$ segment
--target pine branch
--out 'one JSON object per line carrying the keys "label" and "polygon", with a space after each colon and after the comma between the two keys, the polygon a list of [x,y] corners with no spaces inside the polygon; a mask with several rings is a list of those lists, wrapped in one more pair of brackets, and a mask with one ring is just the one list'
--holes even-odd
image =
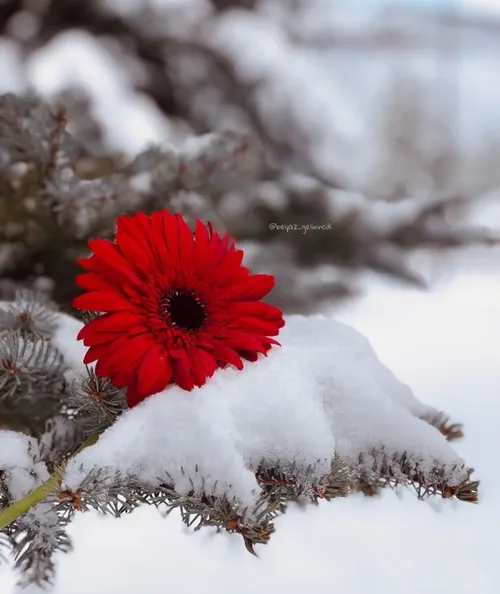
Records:
{"label": "pine branch", "polygon": [[315,504],[319,499],[329,500],[338,497],[343,497],[349,495],[351,484],[350,470],[336,452],[331,464],[331,472],[318,480],[315,476],[314,468],[310,467],[300,472],[295,463],[285,468],[267,464],[265,460],[261,461],[256,473],[257,482],[262,489],[266,499],[277,502],[282,506],[286,506],[287,502],[305,497]]}
{"label": "pine branch", "polygon": [[41,586],[46,583],[52,583],[55,576],[55,567],[52,555],[59,551],[66,553],[72,549],[71,542],[65,530],[65,524],[49,504],[41,503],[30,510],[16,522],[15,527],[11,532],[10,539],[14,544],[13,548],[15,563],[15,568],[19,571],[21,578],[19,584],[23,586],[34,584]]}
{"label": "pine branch", "polygon": [[[37,504],[45,499],[56,490],[62,479],[63,473],[59,468],[54,474],[26,496],[19,500],[0,512],[0,531],[16,520],[19,517],[27,512]],[[87,439],[76,453],[78,453],[87,447],[95,444],[99,437],[95,435]]]}
{"label": "pine branch", "polygon": [[243,506],[240,501],[229,494],[215,496],[217,481],[210,486],[203,478],[195,483],[195,477],[186,477],[191,487],[187,493],[178,493],[173,478],[168,475],[157,479],[156,484],[147,484],[133,474],[127,475],[102,468],[94,468],[84,477],[76,488],[69,489],[62,480],[47,499],[62,517],[72,517],[75,511],[87,511],[91,509],[116,517],[130,513],[140,505],[147,504],[158,508],[165,507],[167,516],[174,510],[179,510],[183,523],[197,530],[208,526],[242,535],[247,550],[255,555],[254,545],[267,543],[274,530],[273,521],[280,513],[284,513],[289,502],[316,503],[321,499],[330,500],[336,497],[345,497],[350,491],[350,477],[346,465],[336,454],[332,460],[331,471],[323,477],[314,480],[313,468],[301,470],[295,464],[282,470],[279,465],[274,467],[262,462],[255,476],[262,490],[253,509]]}
{"label": "pine branch", "polygon": [[[433,495],[439,495],[446,499],[454,498],[466,502],[477,503],[479,481],[474,481],[470,479],[474,469],[469,469],[464,466],[460,469],[455,465],[451,467],[436,462],[435,466],[430,469],[419,460],[407,453],[400,454],[396,453],[390,457],[383,448],[375,448],[368,454],[360,454],[357,463],[351,466],[354,488],[370,496],[377,494],[384,487],[396,488],[400,485],[412,487],[420,500]],[[453,477],[458,471],[462,478],[458,483]]]}
{"label": "pine branch", "polygon": [[[277,272],[276,304],[295,311],[315,310],[326,301],[342,299],[355,293],[351,276],[344,271],[370,269],[420,287],[425,286],[425,279],[408,265],[408,252],[423,247],[438,250],[469,245],[498,245],[499,234],[483,229],[450,227],[448,213],[471,203],[478,194],[455,186],[437,191],[426,189],[422,198],[415,193],[402,193],[396,203],[388,204],[383,195],[351,184],[334,182],[303,154],[303,146],[287,140],[278,143],[268,134],[266,122],[254,103],[252,89],[247,92],[231,60],[214,49],[191,40],[165,40],[176,56],[195,54],[209,60],[208,66],[232,101],[240,102],[251,117],[253,132],[205,134],[172,148],[151,147],[130,160],[118,155],[91,155],[65,128],[65,117],[59,107],[53,108],[33,97],[1,96],[0,101],[0,150],[7,155],[0,179],[0,274],[14,284],[31,284],[34,270],[40,270],[52,280],[57,301],[67,307],[78,291],[73,285],[76,258],[84,256],[88,237],[112,235],[116,216],[137,210],[150,211],[165,207],[183,212],[188,218],[201,217],[220,222],[236,239],[253,242],[256,264]],[[124,31],[140,44],[140,32],[125,19],[110,17],[93,5],[89,8],[78,7],[81,19],[97,19],[101,26]],[[276,226],[327,224],[332,225],[329,233],[276,233]],[[271,165],[267,148],[273,153],[290,153],[295,160],[292,165]],[[339,279],[325,280],[324,267],[338,270]],[[315,277],[315,287],[301,291],[309,276]],[[162,45],[154,44],[154,52],[158,52]],[[346,198],[351,206],[346,210]]]}
{"label": "pine branch", "polygon": [[125,391],[115,388],[108,379],[98,378],[93,369],[87,366],[87,377],[80,377],[70,384],[67,402],[67,413],[73,420],[85,438],[91,435],[101,433],[112,424],[127,408]]}
{"label": "pine branch", "polygon": [[424,416],[422,419],[439,430],[444,435],[448,441],[452,441],[460,439],[464,436],[462,423],[454,423],[450,422],[450,417],[443,412],[442,412],[434,416]]}
{"label": "pine branch", "polygon": [[11,540],[7,534],[0,532],[0,565],[8,560],[12,551],[12,544]]}
{"label": "pine branch", "polygon": [[39,442],[40,453],[39,454],[40,459],[46,463],[50,471],[54,471],[57,466],[63,466],[75,453],[88,436],[84,436],[82,429],[63,409],[63,414],[48,420],[40,437]]}
{"label": "pine branch", "polygon": [[41,338],[50,338],[57,327],[57,320],[56,309],[53,303],[49,302],[43,295],[27,290],[22,290],[17,292],[13,301],[4,307],[0,308],[0,332],[7,330],[19,331],[21,335],[31,334]]}
{"label": "pine branch", "polygon": [[8,488],[8,483],[6,475],[6,471],[4,469],[0,469],[0,510],[8,506],[11,500],[10,492]]}
{"label": "pine branch", "polygon": [[63,373],[66,367],[61,355],[50,342],[39,338],[32,339],[24,338],[20,332],[11,331],[4,334],[0,349],[0,390],[2,390],[2,400],[10,397],[16,392],[31,395],[37,388],[58,393],[62,391]]}
{"label": "pine branch", "polygon": [[62,356],[50,342],[35,335],[22,334],[21,330],[4,332],[0,344],[0,422],[5,426],[39,434],[47,420],[55,415],[60,408],[64,399],[66,387],[65,373],[66,367]]}
{"label": "pine branch", "polygon": [[53,110],[48,104],[40,101],[33,96],[21,98],[9,93],[0,96],[0,136],[3,145],[8,152],[11,162],[16,163],[22,162],[32,164],[39,180],[50,177],[56,165],[68,164],[79,153],[79,147],[73,138],[65,129],[65,123],[64,112],[60,109]]}

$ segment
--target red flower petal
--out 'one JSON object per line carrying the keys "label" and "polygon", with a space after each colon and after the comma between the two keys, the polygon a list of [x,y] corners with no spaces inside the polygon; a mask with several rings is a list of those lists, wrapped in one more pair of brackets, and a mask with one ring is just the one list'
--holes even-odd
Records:
{"label": "red flower petal", "polygon": [[191,366],[187,354],[183,351],[176,353],[178,356],[172,360],[173,378],[175,383],[184,390],[191,391],[195,386],[191,371]]}
{"label": "red flower petal", "polygon": [[207,377],[212,377],[217,368],[217,363],[215,358],[211,354],[200,348],[192,347],[189,352],[191,358],[199,361],[202,366]]}
{"label": "red flower petal", "polygon": [[212,347],[211,354],[218,360],[223,361],[231,364],[235,366],[239,370],[243,369],[243,364],[239,356],[236,351],[223,344],[217,343]]}
{"label": "red flower petal", "polygon": [[164,389],[171,379],[172,371],[163,348],[156,344],[144,357],[139,371],[137,384],[138,392],[143,398],[148,395]]}
{"label": "red flower petal", "polygon": [[124,215],[117,219],[116,225],[119,232],[129,236],[136,240],[137,244],[141,247],[143,251],[147,253],[149,250],[149,243],[147,235],[144,235],[143,226],[139,225],[137,215],[130,216]]}
{"label": "red flower petal", "polygon": [[225,257],[228,253],[228,235],[224,234],[220,240],[218,236],[214,236],[213,241],[215,245],[214,256],[214,263],[216,267],[219,267],[222,262],[223,262]]}
{"label": "red flower petal", "polygon": [[209,238],[208,228],[204,225],[200,219],[196,219],[195,224],[195,255],[200,256],[204,254],[206,250],[208,244]]}
{"label": "red flower petal", "polygon": [[192,379],[195,386],[200,387],[204,385],[207,380],[207,376],[202,365],[200,361],[196,359],[191,359],[190,363],[191,367],[190,366],[191,371]]}
{"label": "red flower petal", "polygon": [[[152,386],[150,394],[154,394],[162,391],[171,383],[172,375],[172,368],[169,362],[165,358],[165,365],[159,374],[157,382]],[[149,394],[145,395],[148,396]]]}
{"label": "red flower petal", "polygon": [[242,318],[237,320],[238,329],[243,331],[250,332],[254,334],[260,334],[268,336],[277,335],[281,326],[272,321],[254,318]]}
{"label": "red flower petal", "polygon": [[270,292],[274,285],[274,277],[270,275],[260,274],[254,274],[249,277],[234,287],[231,292],[231,297],[236,300],[238,299],[242,299],[246,301],[261,299]]}
{"label": "red flower petal", "polygon": [[89,244],[95,255],[79,262],[88,273],[79,276],[76,281],[89,292],[74,299],[75,307],[104,313],[84,327],[77,336],[89,347],[85,362],[96,362],[96,373],[103,377],[109,377],[118,388],[128,387],[127,401],[132,407],[150,394],[160,391],[171,381],[187,391],[202,385],[220,368],[230,364],[243,369],[242,358],[254,361],[278,342],[269,337],[277,335],[284,322],[279,308],[259,302],[272,288],[274,281],[271,275],[252,275],[242,264],[243,254],[227,236],[215,232],[210,224],[205,225],[197,219],[194,235],[181,216],[162,211],[148,216],[143,213],[120,217],[117,222],[116,243],[106,240],[92,240]]}
{"label": "red flower petal", "polygon": [[109,313],[101,315],[87,323],[80,331],[77,337],[78,340],[100,333],[118,333],[126,331],[139,324],[143,323],[144,319],[143,315],[137,313],[133,313],[129,311],[122,311],[124,312]]}
{"label": "red flower petal", "polygon": [[219,267],[214,273],[214,279],[222,285],[224,286],[235,281],[233,277],[241,266],[241,264],[243,257],[243,251],[239,250],[235,252],[228,253]]}
{"label": "red flower petal", "polygon": [[258,360],[259,356],[259,354],[253,351],[249,351],[241,350],[243,351],[238,351],[238,354],[243,358],[251,362],[254,362]]}
{"label": "red flower petal", "polygon": [[143,236],[146,240],[149,245],[151,235],[151,218],[143,212],[138,212],[132,217],[142,231]]}
{"label": "red flower petal", "polygon": [[224,338],[224,342],[231,348],[238,352],[241,350],[252,350],[258,353],[265,353],[266,350],[262,342],[254,336],[243,332],[228,332]]}
{"label": "red flower petal", "polygon": [[117,292],[107,291],[97,291],[81,295],[80,295],[73,300],[73,306],[74,308],[107,313],[133,309],[133,304]]}
{"label": "red flower petal", "polygon": [[141,402],[145,398],[139,393],[138,386],[138,380],[136,375],[132,382],[128,385],[127,392],[127,403],[130,408],[134,407]]}
{"label": "red flower petal", "polygon": [[112,382],[116,387],[121,389],[126,387],[135,381],[138,371],[137,367],[133,367],[128,369],[119,371],[111,376]]}
{"label": "red flower petal", "polygon": [[86,366],[96,361],[102,357],[104,357],[115,348],[119,344],[124,341],[122,336],[118,339],[113,339],[109,342],[104,344],[94,345],[90,347],[84,357],[83,362]]}
{"label": "red flower petal", "polygon": [[232,308],[232,313],[239,316],[248,317],[256,317],[260,318],[281,320],[283,315],[282,311],[278,308],[269,304],[259,301],[245,301],[243,302],[237,302],[231,306]]}
{"label": "red flower petal", "polygon": [[126,340],[119,348],[109,349],[106,354],[101,355],[103,360],[99,368],[105,376],[111,376],[121,369],[127,369],[131,367],[137,367],[138,362],[140,362],[147,353],[150,350],[155,346],[155,342],[151,338],[140,335]]}
{"label": "red flower petal", "polygon": [[75,283],[82,288],[91,291],[114,291],[115,287],[107,282],[103,277],[95,273],[79,274],[75,279]]}
{"label": "red flower petal", "polygon": [[122,337],[122,333],[112,332],[107,333],[94,333],[86,338],[83,338],[83,342],[85,346],[96,346],[102,344],[108,343],[112,341]]}
{"label": "red flower petal", "polygon": [[148,248],[141,243],[136,235],[131,235],[123,230],[123,225],[120,225],[116,233],[116,239],[120,251],[127,260],[134,263],[134,268],[137,270],[150,270],[154,268],[154,262],[152,256]]}
{"label": "red flower petal", "polygon": [[194,246],[193,237],[193,233],[179,213],[176,217],[178,227],[179,251],[180,259],[184,262],[187,267],[191,266],[193,255]]}
{"label": "red flower petal", "polygon": [[165,212],[164,223],[164,232],[168,250],[173,260],[179,262],[180,258],[179,245],[179,232],[178,225],[176,217],[170,213]]}
{"label": "red flower petal", "polygon": [[140,285],[141,282],[132,269],[130,264],[120,253],[116,245],[111,241],[103,239],[93,239],[88,242],[89,247],[94,253],[99,261],[101,261],[105,263],[107,267],[111,267],[120,273],[123,277],[134,285]]}
{"label": "red flower petal", "polygon": [[165,219],[164,212],[156,212],[151,214],[151,222],[152,242],[158,260],[158,264],[165,269],[172,266],[173,262],[170,254],[167,248],[167,243],[165,237],[165,225],[164,223]]}
{"label": "red flower petal", "polygon": [[208,249],[209,241],[209,236],[207,228],[197,219],[196,222],[196,227],[194,245],[194,266],[203,274],[207,269],[207,264],[209,261],[210,254]]}
{"label": "red flower petal", "polygon": [[96,272],[100,271],[100,268],[98,262],[97,264],[97,259],[94,255],[90,257],[86,258],[81,258],[77,260],[77,264],[86,270],[90,272]]}

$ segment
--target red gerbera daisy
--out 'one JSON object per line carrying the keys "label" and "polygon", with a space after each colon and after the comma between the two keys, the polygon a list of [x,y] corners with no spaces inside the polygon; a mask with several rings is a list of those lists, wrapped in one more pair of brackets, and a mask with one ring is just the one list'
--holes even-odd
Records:
{"label": "red gerbera daisy", "polygon": [[242,370],[242,359],[253,361],[279,343],[270,337],[276,335],[284,324],[281,310],[260,301],[273,287],[274,279],[271,275],[252,274],[241,265],[243,252],[229,243],[227,234],[221,236],[197,219],[194,234],[181,216],[162,211],[148,216],[142,213],[117,219],[116,242],[99,238],[88,242],[93,256],[78,262],[88,272],[76,277],[77,284],[89,291],[73,300],[74,307],[104,313],[85,325],[78,336],[89,348],[84,359],[85,365],[97,361],[95,371],[99,377],[109,377],[118,388],[128,387],[128,406],[134,406],[149,395],[161,391],[172,382],[187,390],[203,385],[217,368],[231,364]]}

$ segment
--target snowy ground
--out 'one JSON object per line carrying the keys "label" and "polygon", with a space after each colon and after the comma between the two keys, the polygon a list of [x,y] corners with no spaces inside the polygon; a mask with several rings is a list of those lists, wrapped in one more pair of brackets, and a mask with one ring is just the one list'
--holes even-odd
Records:
{"label": "snowy ground", "polygon": [[[497,453],[500,443],[500,279],[484,273],[480,275],[468,271],[427,294],[388,288],[374,281],[366,297],[337,314],[340,319],[355,326],[370,339],[383,361],[427,403],[446,410],[456,419],[465,423],[466,437],[454,446],[482,479],[480,505],[439,501],[420,502],[408,491],[400,497],[389,491],[377,500],[356,496],[303,510],[292,509],[277,521],[277,531],[268,546],[258,548],[259,560],[249,556],[238,536],[214,535],[207,529],[197,533],[185,529],[175,514],[163,521],[155,510],[143,509],[120,521],[91,514],[80,515],[71,528],[76,552],[59,558],[58,583],[51,594],[165,594],[253,594],[260,591],[291,594],[498,594],[500,590],[500,545],[494,528],[500,525],[500,476]],[[116,144],[127,144],[132,152],[139,149],[146,140],[159,140],[169,135],[150,106],[150,115],[124,128],[121,121],[128,119],[130,101],[123,102],[121,90],[126,81],[104,80],[105,63],[99,59],[84,63],[76,48],[69,58],[78,55],[79,77],[95,80],[100,90],[107,89],[99,106],[106,114],[126,112],[126,118],[118,117],[110,136]],[[2,40],[0,48],[0,92],[23,87],[16,52]],[[44,91],[54,90],[53,77],[64,78],[60,72],[51,76],[40,60],[33,60],[35,85]],[[488,119],[496,96],[489,86],[489,96],[477,91],[488,86],[471,84],[475,101],[488,102]],[[0,594],[13,594],[13,575],[4,568],[0,570]],[[469,0],[466,4],[499,6],[496,0]],[[68,69],[74,72],[75,59],[68,59]],[[484,76],[484,71],[474,70],[474,77]],[[75,40],[85,45],[85,35]],[[119,103],[124,105],[117,111],[113,108]],[[65,71],[64,59],[59,70]],[[54,55],[46,54],[48,63]]]}
{"label": "snowy ground", "polygon": [[[248,594],[264,590],[294,594],[367,593],[382,594],[497,594],[500,590],[500,546],[493,527],[500,524],[500,474],[497,469],[498,429],[500,422],[500,350],[497,345],[500,328],[500,279],[494,275],[466,273],[442,284],[431,295],[392,289],[372,281],[369,295],[340,312],[338,317],[353,325],[369,337],[381,357],[426,402],[446,410],[465,424],[466,438],[455,447],[482,479],[480,505],[440,501],[420,502],[408,491],[399,498],[390,491],[377,500],[354,496],[302,511],[294,508],[277,521],[277,531],[267,547],[259,547],[259,560],[248,555],[237,536],[214,535],[207,529],[195,534],[184,528],[175,513],[165,521],[152,509],[143,509],[120,521],[87,513],[77,518],[72,530],[76,552],[61,558],[55,594],[135,594],[139,592],[163,594],[167,589],[176,594],[207,593]],[[12,594],[12,577],[6,570],[0,571],[0,593]]]}

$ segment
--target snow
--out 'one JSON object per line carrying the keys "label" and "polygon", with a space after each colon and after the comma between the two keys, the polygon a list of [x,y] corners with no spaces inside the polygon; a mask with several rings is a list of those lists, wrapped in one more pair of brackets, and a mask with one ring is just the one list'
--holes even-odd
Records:
{"label": "snow", "polygon": [[[187,393],[174,385],[124,414],[101,438],[97,445],[82,452],[69,465],[66,477],[68,487],[75,490],[92,468],[96,467],[138,476],[149,484],[154,483],[167,472],[181,493],[186,494],[193,486],[199,493],[204,488],[215,494],[232,496],[246,508],[256,504],[259,490],[253,474],[263,460],[286,471],[294,463],[305,478],[309,467],[314,467],[313,479],[319,480],[329,472],[335,449],[350,466],[356,465],[360,454],[369,455],[373,448],[390,455],[407,453],[430,478],[436,465],[447,467],[447,483],[458,484],[466,478],[464,464],[437,430],[411,414],[408,409],[421,413],[428,410],[380,362],[366,339],[352,328],[322,316],[290,316],[280,334],[281,348],[272,349],[267,357],[246,366],[242,372],[232,368],[219,371],[204,387]],[[74,343],[74,336],[63,351],[70,351]]]}
{"label": "snow", "polygon": [[49,475],[45,466],[43,463],[33,461],[37,451],[36,441],[30,437],[13,431],[5,430],[0,430],[0,469],[4,469],[8,472],[7,479],[10,493],[14,499],[19,499],[25,495],[40,483],[47,479]]}
{"label": "snow", "polygon": [[[496,594],[500,591],[499,544],[492,526],[500,524],[500,476],[497,471],[498,423],[500,416],[499,382],[500,354],[497,345],[500,328],[500,280],[467,273],[456,279],[443,281],[432,294],[386,287],[370,279],[368,296],[337,313],[341,319],[358,327],[370,340],[383,360],[421,396],[465,423],[465,438],[454,446],[481,477],[479,506],[435,499],[422,503],[406,490],[399,497],[390,490],[373,499],[357,495],[304,509],[293,508],[276,521],[276,532],[267,546],[257,548],[259,560],[246,553],[238,535],[216,534],[207,528],[195,533],[185,528],[175,513],[164,521],[153,508],[143,508],[119,520],[90,513],[78,515],[70,529],[76,552],[60,556],[57,583],[51,594],[83,594],[87,592],[119,594],[142,592],[161,594],[167,585],[177,594],[190,594],[194,591],[225,594],[252,594],[261,590],[302,594],[309,592],[331,594],[333,587],[346,594],[359,594],[369,591],[375,594],[470,594]],[[0,592],[13,593],[13,576],[7,571],[0,571]],[[145,414],[146,403],[135,412]]]}
{"label": "snow", "polygon": [[[205,31],[212,29],[206,42],[231,59],[246,82],[260,84],[259,108],[265,116],[272,108],[275,124],[270,132],[279,139],[284,121],[293,117],[302,138],[311,139],[311,153],[321,170],[363,171],[364,161],[373,157],[367,146],[388,77],[396,71],[401,61],[401,52],[388,51],[364,52],[348,56],[334,45],[331,51],[312,51],[292,45],[283,30],[285,19],[299,23],[298,34],[317,27],[322,28],[346,15],[363,23],[375,12],[386,3],[376,0],[359,2],[357,7],[348,3],[327,1],[305,2],[304,7],[291,19],[289,3],[273,1],[269,10],[262,15],[242,16],[243,11],[232,11],[212,27],[208,0],[155,0],[152,4],[161,10],[162,17],[147,25],[165,29],[180,27],[171,34],[201,39],[195,23],[203,22]],[[92,36],[76,30],[58,36],[28,59],[27,76],[22,75],[21,54],[12,43],[0,40],[0,91],[21,91],[29,81],[38,92],[47,97],[72,84],[83,87],[93,100],[93,112],[103,124],[107,138],[113,147],[132,155],[153,143],[171,142],[177,144],[180,139],[175,123],[164,120],[156,106],[143,95],[133,91],[133,84],[145,74],[125,55],[115,56]],[[457,128],[467,150],[483,146],[492,129],[491,122],[498,122],[499,84],[489,84],[498,78],[496,45],[491,46],[487,36],[478,38],[463,34],[460,43],[460,59],[456,66]],[[445,86],[436,86],[440,81],[447,84],[447,77],[436,71],[439,66],[435,52],[422,47],[411,54],[404,53],[404,70],[422,79],[432,99],[448,95]],[[133,14],[142,2],[138,0],[108,0],[107,4],[120,14]],[[497,0],[472,0],[467,6],[492,3]],[[183,71],[197,66],[192,59],[190,65],[182,64]],[[119,59],[130,69],[131,75],[119,66]],[[249,52],[249,44],[257,50]]]}
{"label": "snow", "polygon": [[44,589],[39,586],[35,584],[33,584],[25,588],[21,587],[15,587],[14,590],[14,594],[40,594],[47,593],[47,589]]}
{"label": "snow", "polygon": [[25,82],[22,69],[22,59],[20,49],[12,42],[4,38],[0,38],[0,94],[8,92],[21,92],[24,90]]}
{"label": "snow", "polygon": [[[232,61],[242,82],[259,86],[257,105],[269,128],[269,134],[278,138],[282,135],[282,127],[292,120],[297,130],[297,137],[304,138],[304,142],[310,144],[309,149],[325,168],[332,167],[341,168],[341,164],[349,164],[349,159],[355,156],[354,147],[359,145],[366,133],[359,116],[344,88],[337,85],[333,77],[325,76],[325,70],[314,52],[309,52],[303,48],[298,49],[288,41],[286,34],[280,26],[259,14],[249,14],[244,11],[229,11],[228,15],[218,19],[207,33],[207,43]],[[249,39],[257,51],[248,52]],[[275,118],[268,118],[269,110],[273,112]]]}
{"label": "snow", "polygon": [[[148,7],[150,7],[155,11],[155,15],[163,27],[164,25],[170,34],[170,30],[180,36],[186,34],[186,29],[191,28],[202,20],[209,18],[213,10],[209,0],[148,0]],[[112,11],[121,15],[130,17],[144,9],[144,0],[105,0],[105,5]],[[159,23],[147,23],[151,26],[159,26]]]}
{"label": "snow", "polygon": [[[118,60],[89,34],[76,30],[72,30],[61,34],[32,54],[27,63],[27,76],[41,96],[47,98],[71,86],[82,87],[89,95],[93,103],[93,113],[103,123],[107,141],[110,145],[124,150],[132,155],[146,148],[150,143],[162,143],[173,134],[173,129],[161,115],[159,110],[147,96],[134,93],[131,89],[134,78],[118,65]],[[123,55],[122,60],[126,61],[127,57]]]}
{"label": "snow", "polygon": [[[5,430],[0,430],[0,469],[7,469],[9,474],[9,490],[15,499],[21,498],[49,477],[47,469],[43,462],[35,462],[38,452],[38,447],[34,439],[21,433]],[[56,318],[56,327],[52,340],[57,349],[64,354],[65,361],[70,368],[68,378],[72,378],[76,372],[85,370],[82,361],[86,350],[81,343],[74,341],[75,336],[83,324],[67,314],[57,313]],[[33,351],[28,345],[25,351],[21,350],[20,354],[24,360],[29,360]],[[8,306],[8,303],[0,301],[0,308]],[[69,343],[72,345],[70,349],[66,348]]]}
{"label": "snow", "polygon": [[190,484],[181,471],[195,480],[195,485],[200,489],[202,479],[209,486],[217,482],[217,494],[234,494],[245,506],[255,503],[259,490],[253,473],[263,458],[270,463],[280,463],[283,469],[295,462],[303,470],[321,460],[315,471],[318,479],[328,473],[335,446],[332,429],[325,418],[320,399],[314,397],[316,392],[314,380],[306,369],[307,360],[302,361],[293,348],[287,356],[283,356],[285,349],[275,349],[268,358],[247,366],[243,372],[232,369],[222,370],[204,387],[188,394],[176,387],[170,388],[125,414],[114,426],[103,435],[97,445],[77,456],[68,469],[66,482],[70,488],[75,488],[88,469],[95,465],[125,472],[139,468],[142,480],[153,480],[167,471],[174,479],[179,491],[190,491]]}
{"label": "snow", "polygon": [[[76,371],[84,371],[83,359],[87,350],[83,343],[73,340],[83,326],[82,322],[67,314],[59,313],[57,327],[52,338],[52,342],[57,349],[63,354],[66,364]],[[72,348],[67,348],[69,344]]]}
{"label": "snow", "polygon": [[[465,439],[454,446],[481,479],[481,503],[477,506],[445,501],[437,510],[405,492],[400,499],[391,491],[374,500],[356,496],[303,510],[293,508],[277,521],[277,530],[268,546],[258,548],[259,560],[244,551],[239,537],[205,530],[196,533],[186,530],[174,513],[164,524],[155,509],[145,508],[119,520],[81,513],[69,530],[75,541],[76,553],[59,557],[58,581],[53,594],[113,593],[164,593],[166,585],[177,594],[196,592],[243,594],[264,591],[328,594],[335,590],[347,594],[445,594],[500,593],[499,546],[493,527],[500,525],[500,477],[498,465],[500,403],[499,390],[500,281],[469,273],[429,294],[383,287],[373,282],[367,297],[340,314],[369,336],[381,358],[422,397],[465,423]],[[116,67],[104,56],[92,54],[82,42],[82,51],[68,52],[68,46],[82,37],[56,42],[32,64],[36,86],[46,94],[59,89],[56,79],[60,74],[95,90],[96,110],[112,122],[110,135],[115,144],[133,153],[151,140],[164,140],[170,133],[161,131],[156,112],[148,105],[123,99],[129,81],[106,80]],[[497,103],[494,86],[483,84],[495,67],[492,58],[472,58],[462,60],[464,99],[461,104],[467,117],[461,128],[483,134],[485,122],[493,121]],[[361,56],[359,64],[340,56],[327,58],[328,70],[340,78],[341,61],[350,81],[353,73],[370,87],[374,77],[380,78],[380,56]],[[380,390],[416,417],[428,410],[387,370],[372,377],[380,386]],[[10,47],[0,47],[2,89],[10,90],[24,85]],[[344,111],[343,94],[337,101],[347,117],[347,131],[351,137],[351,118],[369,107],[363,102]],[[75,330],[64,324],[55,335],[59,346],[66,345],[79,324],[73,321]],[[13,575],[0,568],[0,593],[12,593]],[[84,348],[80,344],[64,354],[78,367]],[[0,455],[26,455],[19,443],[12,449],[0,447]],[[154,398],[135,410],[145,420],[154,404]],[[499,5],[493,0],[469,1],[461,5]],[[373,100],[373,91],[360,94]],[[35,588],[21,591],[27,594],[39,591]],[[133,422],[131,414],[121,422]],[[132,126],[124,130],[123,120]],[[76,73],[75,62],[83,67]],[[105,437],[112,442],[112,431]]]}
{"label": "snow", "polygon": [[28,436],[13,431],[3,430],[0,433],[0,468],[13,468],[18,467],[27,468],[31,466],[33,461],[32,457],[29,453],[29,450],[32,445],[33,440]]}
{"label": "snow", "polygon": [[[51,339],[52,344],[64,355],[65,363],[74,371],[84,371],[83,359],[87,349],[81,342],[75,342],[74,338],[82,327],[83,323],[73,317],[63,313],[57,312],[54,317],[55,329]],[[8,310],[11,304],[8,302],[0,301],[0,309]],[[32,350],[28,347],[24,358],[29,358]],[[70,349],[67,345],[71,345]]]}
{"label": "snow", "polygon": [[26,495],[40,484],[49,478],[48,472],[44,464],[42,462],[32,463],[30,467],[18,467],[8,469],[8,485],[10,494],[14,500],[18,500]]}

